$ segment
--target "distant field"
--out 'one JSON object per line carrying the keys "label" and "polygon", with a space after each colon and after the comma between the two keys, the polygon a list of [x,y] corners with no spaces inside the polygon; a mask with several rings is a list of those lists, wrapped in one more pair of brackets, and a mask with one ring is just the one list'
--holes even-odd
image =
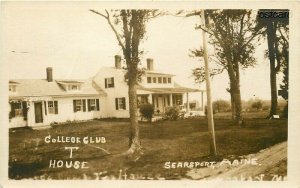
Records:
{"label": "distant field", "polygon": [[[255,112],[255,111],[253,112],[243,112],[242,114],[245,119],[253,119],[251,118],[258,119],[256,118],[261,119],[262,119],[267,117],[269,113],[269,111],[259,111]],[[214,117],[217,119],[231,119],[231,112],[219,112],[215,114],[214,113]]]}
{"label": "distant field", "polygon": [[[11,129],[9,133],[9,177],[12,179],[35,178],[56,179],[80,179],[84,178],[91,179],[107,179],[120,178],[120,174],[134,174],[136,179],[157,179],[161,178],[166,179],[176,179],[187,178],[185,168],[169,169],[163,168],[165,163],[169,161],[200,161],[219,160],[224,157],[244,155],[257,152],[262,149],[266,148],[280,142],[287,140],[287,119],[271,120],[263,119],[264,114],[251,114],[245,114],[246,128],[241,128],[233,126],[231,120],[226,118],[220,114],[215,115],[215,123],[217,150],[219,155],[218,159],[213,159],[208,156],[209,147],[208,140],[207,124],[205,117],[180,120],[176,121],[164,121],[151,123],[141,123],[140,128],[142,144],[144,148],[144,154],[137,162],[131,162],[125,157],[119,154],[125,151],[128,147],[128,131],[129,123],[126,119],[122,121],[118,120],[104,121],[96,120],[85,122],[56,126],[50,129],[38,130],[33,130],[24,128],[16,129]],[[48,144],[43,141],[46,135],[57,136],[99,136],[107,138],[105,144],[70,144],[62,143]],[[49,168],[49,161],[52,160],[71,160],[86,161],[89,168],[83,169]],[[79,149],[73,153],[73,158],[69,159],[69,152],[63,148],[66,146],[78,146]],[[105,151],[111,153],[109,156]]]}

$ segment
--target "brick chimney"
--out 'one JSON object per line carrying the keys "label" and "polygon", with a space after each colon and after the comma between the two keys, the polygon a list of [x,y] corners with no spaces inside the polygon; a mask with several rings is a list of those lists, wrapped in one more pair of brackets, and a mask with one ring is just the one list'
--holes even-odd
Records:
{"label": "brick chimney", "polygon": [[147,70],[148,70],[152,71],[154,68],[153,63],[153,59],[151,58],[147,58]]}
{"label": "brick chimney", "polygon": [[115,68],[117,69],[121,69],[121,56],[119,55],[115,55]]}
{"label": "brick chimney", "polygon": [[47,81],[50,82],[54,81],[53,80],[52,69],[52,67],[47,67],[46,70]]}

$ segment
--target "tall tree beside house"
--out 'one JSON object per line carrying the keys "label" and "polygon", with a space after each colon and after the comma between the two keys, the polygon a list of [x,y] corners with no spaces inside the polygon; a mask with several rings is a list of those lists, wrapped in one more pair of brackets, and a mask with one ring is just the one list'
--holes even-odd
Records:
{"label": "tall tree beside house", "polygon": [[[263,9],[258,11],[257,18],[257,30],[263,31],[263,36],[265,36],[267,40],[268,46],[267,55],[269,59],[270,63],[270,75],[271,97],[271,105],[270,112],[268,118],[273,116],[277,114],[277,104],[278,106],[277,97],[278,99],[277,90],[277,73],[283,68],[284,77],[283,84],[281,87],[283,92],[283,97],[287,99],[288,83],[288,50],[289,43],[288,40],[289,18],[288,16],[289,12],[288,10],[269,10]],[[271,13],[281,13],[276,15],[278,17],[273,17]]]}
{"label": "tall tree beside house", "polygon": [[[204,28],[197,26],[196,28],[204,31],[209,34],[209,43],[214,49],[214,53],[210,55],[210,63],[214,62],[216,66],[210,70],[212,76],[219,74],[226,70],[228,74],[230,87],[228,90],[231,97],[231,103],[232,117],[236,124],[240,125],[243,119],[242,116],[241,95],[240,86],[240,69],[244,69],[255,65],[255,59],[253,56],[255,48],[259,41],[260,37],[260,30],[255,30],[256,25],[255,21],[251,15],[252,11],[250,10],[225,10],[206,10],[207,26]],[[201,82],[205,80],[204,67],[200,67],[193,70],[193,74],[197,82]],[[203,49],[191,50],[193,57],[203,57]]]}
{"label": "tall tree beside house", "polygon": [[123,10],[117,10],[107,11],[106,9],[104,14],[95,10],[89,10],[92,12],[106,19],[108,23],[115,35],[117,39],[118,43],[122,50],[126,64],[126,68],[127,72],[125,76],[128,84],[129,105],[130,121],[131,125],[130,127],[129,144],[129,148],[126,153],[127,155],[132,156],[132,160],[136,160],[143,154],[140,139],[139,128],[137,114],[137,99],[136,88],[141,72],[138,66],[140,63],[140,55],[142,54],[142,50],[140,49],[140,45],[145,36],[146,30],[146,23],[151,19],[161,14],[156,10],[136,10],[132,9],[128,10],[121,9]]}

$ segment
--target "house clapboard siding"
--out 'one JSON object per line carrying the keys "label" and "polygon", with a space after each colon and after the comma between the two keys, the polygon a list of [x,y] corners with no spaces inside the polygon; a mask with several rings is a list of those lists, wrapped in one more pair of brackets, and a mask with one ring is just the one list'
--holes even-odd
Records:
{"label": "house clapboard siding", "polygon": [[[92,78],[85,80],[78,80],[74,79],[66,80],[54,79],[52,75],[52,68],[46,68],[46,79],[18,79],[9,81],[9,104],[10,110],[9,117],[10,127],[17,127],[28,126],[32,127],[72,121],[77,121],[108,117],[125,118],[129,118],[129,108],[128,87],[124,76],[127,71],[121,68],[121,56],[115,56],[115,67],[102,67]],[[189,101],[183,101],[183,96],[188,96],[188,93],[195,92],[202,92],[202,100],[198,102],[200,107],[204,108],[203,94],[204,90],[189,88],[178,85],[174,80],[174,75],[168,73],[164,73],[154,70],[153,59],[147,59],[147,68],[141,79],[142,80],[137,87],[138,105],[146,103],[153,104],[156,115],[162,115],[167,108],[174,106],[182,106]],[[200,114],[205,114],[201,110]]]}

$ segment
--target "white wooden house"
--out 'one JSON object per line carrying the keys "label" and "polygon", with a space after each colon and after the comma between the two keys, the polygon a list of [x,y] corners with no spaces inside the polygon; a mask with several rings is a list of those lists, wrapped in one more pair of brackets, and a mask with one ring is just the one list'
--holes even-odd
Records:
{"label": "white wooden house", "polygon": [[[9,81],[9,104],[10,108],[9,117],[10,127],[17,127],[28,126],[32,127],[70,121],[83,120],[112,117],[121,118],[129,118],[129,112],[128,87],[124,77],[126,71],[121,68],[121,56],[116,55],[115,58],[115,67],[102,67],[94,77],[86,80],[55,80],[52,76],[52,67],[46,70],[47,75],[46,79],[15,79]],[[183,97],[185,94],[188,103],[188,93],[193,92],[202,92],[202,97],[204,91],[185,87],[179,85],[174,82],[174,75],[155,71],[152,59],[147,59],[147,67],[140,83],[137,87],[138,100],[138,104],[149,103],[154,104],[156,114],[163,114],[166,108],[170,106],[184,105]],[[203,111],[203,97],[200,103]]]}

